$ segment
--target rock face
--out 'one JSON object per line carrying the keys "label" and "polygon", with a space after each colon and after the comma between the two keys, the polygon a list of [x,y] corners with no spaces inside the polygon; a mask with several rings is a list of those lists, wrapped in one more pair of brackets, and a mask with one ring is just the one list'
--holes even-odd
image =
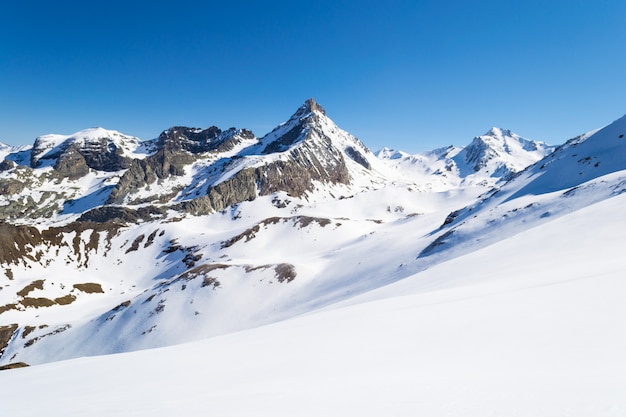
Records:
{"label": "rock face", "polygon": [[249,201],[261,196],[283,191],[295,197],[300,197],[313,190],[315,183],[350,185],[350,176],[346,163],[346,157],[369,169],[370,165],[366,158],[357,148],[367,149],[353,137],[348,144],[341,143],[332,135],[340,130],[327,117],[322,107],[312,99],[304,103],[289,120],[261,139],[257,139],[250,131],[233,129],[222,132],[216,126],[204,130],[181,127],[174,127],[163,132],[158,140],[158,151],[143,160],[135,160],[112,191],[108,200],[108,204],[119,204],[129,199],[138,189],[171,177],[183,176],[206,156],[219,159],[222,154],[236,152],[221,169],[230,171],[230,175],[210,184],[191,199],[185,199],[173,207],[194,214],[207,214],[244,201]]}
{"label": "rock face", "polygon": [[214,125],[204,130],[201,129],[177,126],[164,131],[158,138],[158,147],[172,151],[186,151],[193,154],[201,154],[207,152],[214,152],[218,153],[230,151],[238,144],[245,140],[250,140],[255,138],[253,133],[249,130],[232,128],[226,131],[222,131]]}
{"label": "rock face", "polygon": [[214,126],[204,130],[184,127],[173,127],[163,132],[159,137],[156,143],[157,151],[143,160],[136,159],[131,162],[130,169],[126,171],[117,185],[112,191],[108,200],[109,204],[122,203],[127,195],[140,188],[168,178],[172,176],[180,176],[185,175],[185,168],[189,166],[207,154],[218,154],[230,151],[243,142],[256,140],[254,134],[250,130],[232,128],[224,132]]}
{"label": "rock face", "polygon": [[[73,175],[82,176],[86,168],[109,172],[118,171],[129,167],[132,159],[129,154],[139,146],[139,140],[115,131],[110,131],[100,128],[92,128],[68,136],[58,135],[48,135],[37,138],[32,148],[30,156],[30,164],[32,168],[37,168],[47,164],[53,165],[59,172],[59,176]],[[69,169],[72,163],[78,163],[82,166],[73,170]]]}
{"label": "rock face", "polygon": [[64,150],[58,157],[57,161],[54,168],[59,177],[66,177],[71,180],[76,180],[88,174],[89,172],[89,167],[85,157],[75,145],[73,145]]}
{"label": "rock face", "polygon": [[[215,126],[204,129],[176,126],[163,131],[157,139],[144,142],[118,132],[97,128],[89,129],[70,135],[48,135],[37,138],[32,148],[22,155],[6,159],[0,170],[13,173],[0,178],[0,191],[4,191],[5,205],[0,201],[0,219],[53,217],[74,214],[73,220],[98,222],[114,220],[128,222],[147,221],[154,215],[160,216],[169,209],[196,214],[211,213],[239,203],[282,191],[293,197],[302,197],[322,186],[350,186],[354,170],[370,171],[375,157],[360,141],[337,127],[326,115],[325,110],[313,99],[309,99],[287,121],[259,140],[250,130],[231,128],[224,131]],[[45,186],[42,194],[30,192],[52,182],[59,184],[66,180],[73,184],[91,173],[105,183],[88,195],[84,194],[83,186],[55,187]],[[145,212],[145,204],[151,204],[158,213]],[[25,158],[30,160],[27,168],[18,164]]]}

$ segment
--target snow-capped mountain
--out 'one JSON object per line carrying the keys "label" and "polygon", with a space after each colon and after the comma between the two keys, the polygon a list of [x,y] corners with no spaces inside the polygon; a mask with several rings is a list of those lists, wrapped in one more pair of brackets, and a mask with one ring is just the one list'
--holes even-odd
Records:
{"label": "snow-capped mountain", "polygon": [[492,177],[508,179],[517,172],[536,162],[552,152],[554,148],[543,143],[523,138],[509,130],[494,127],[485,134],[474,138],[471,143],[452,158],[455,162],[461,177],[466,177],[478,173]]}
{"label": "snow-capped mountain", "polygon": [[409,177],[421,176],[422,180],[434,184],[440,189],[455,187],[465,187],[474,185],[493,186],[497,183],[508,180],[516,173],[541,159],[553,151],[555,147],[547,145],[543,142],[523,138],[509,130],[494,127],[485,134],[474,138],[468,146],[462,147],[449,146],[421,154],[411,155],[401,152],[385,148],[377,152],[377,156]]}
{"label": "snow-capped mountain", "polygon": [[54,134],[41,136],[36,139],[31,151],[30,160],[31,167],[36,168],[45,165],[54,166],[57,171],[69,170],[68,174],[75,177],[83,176],[89,168],[102,171],[117,171],[128,168],[131,159],[145,157],[146,147],[150,147],[149,142],[143,143],[137,138],[124,135],[119,132],[98,127],[80,131],[70,135],[60,135]]}
{"label": "snow-capped mountain", "polygon": [[260,139],[246,129],[172,127],[146,143],[114,131],[91,129],[67,136],[51,135],[38,138],[33,147],[7,152],[5,169],[0,171],[0,262],[3,275],[0,296],[0,364],[19,362],[36,364],[81,356],[123,352],[192,341],[275,322],[324,308],[420,273],[439,264],[619,193],[623,169],[619,136],[624,124],[622,120],[596,133],[582,136],[556,149],[496,128],[474,139],[468,147],[447,147],[417,156],[385,149],[374,155],[358,139],[338,127],[315,100],[308,100],[285,122]]}
{"label": "snow-capped mountain", "polygon": [[626,116],[605,127],[572,139],[541,160],[521,172],[511,180],[485,194],[480,200],[462,209],[450,213],[439,232],[419,256],[426,257],[434,255],[448,259],[506,238],[510,236],[551,221],[553,219],[626,192],[626,142],[623,138],[626,133]]}

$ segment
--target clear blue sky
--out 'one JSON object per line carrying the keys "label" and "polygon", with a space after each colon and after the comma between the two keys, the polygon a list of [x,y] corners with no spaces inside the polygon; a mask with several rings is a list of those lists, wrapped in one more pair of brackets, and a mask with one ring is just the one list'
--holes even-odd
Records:
{"label": "clear blue sky", "polygon": [[11,144],[31,144],[37,136],[48,133],[70,133],[97,125],[150,140],[172,125],[235,127],[251,128],[259,137],[290,116],[308,97],[315,97],[339,126],[353,133],[374,150],[385,145],[414,153],[450,144],[464,145],[493,126],[511,129],[523,136],[556,144],[578,134],[609,123],[626,113],[626,1],[622,0],[366,1],[184,1],[82,1],[5,1],[0,7],[0,141]]}

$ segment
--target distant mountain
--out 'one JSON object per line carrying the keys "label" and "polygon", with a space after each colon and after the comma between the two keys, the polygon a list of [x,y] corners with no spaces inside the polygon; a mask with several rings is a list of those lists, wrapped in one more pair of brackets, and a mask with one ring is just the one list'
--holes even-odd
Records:
{"label": "distant mountain", "polygon": [[438,189],[453,187],[477,185],[492,186],[499,182],[509,180],[513,175],[552,152],[555,148],[544,143],[523,138],[509,130],[494,127],[485,134],[474,138],[469,145],[462,147],[449,146],[421,154],[411,155],[385,148],[378,152],[377,156],[409,177],[419,175],[423,181],[427,180],[438,185]]}
{"label": "distant mountain", "polygon": [[244,128],[197,128],[177,126],[164,130],[158,138],[146,141],[98,127],[67,135],[48,135],[37,138],[33,146],[18,148],[0,147],[4,160],[0,165],[0,330],[0,365],[19,361],[34,364],[80,356],[129,351],[186,342],[270,323],[322,308],[413,275],[432,266],[619,193],[623,187],[623,120],[593,134],[582,135],[556,149],[495,127],[465,147],[449,147],[415,155],[384,149],[375,154],[354,136],[338,127],[312,98],[283,123],[261,138]]}
{"label": "distant mountain", "polygon": [[438,234],[434,235],[432,243],[421,253],[422,257],[435,254],[446,259],[476,249],[537,226],[556,218],[620,194],[626,191],[626,116],[603,128],[570,140],[499,187],[484,194],[480,200],[462,209],[450,213]]}
{"label": "distant mountain", "polygon": [[507,180],[514,174],[522,170],[541,159],[554,150],[554,146],[549,146],[544,143],[523,138],[511,131],[494,127],[485,134],[474,138],[470,144],[452,157],[459,171],[459,175],[464,178],[477,173]]}

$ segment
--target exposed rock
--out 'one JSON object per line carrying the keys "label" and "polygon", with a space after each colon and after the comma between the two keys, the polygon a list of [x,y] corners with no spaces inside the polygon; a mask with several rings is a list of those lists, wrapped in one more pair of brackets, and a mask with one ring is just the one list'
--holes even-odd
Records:
{"label": "exposed rock", "polygon": [[220,210],[243,201],[253,201],[256,197],[256,186],[257,178],[255,169],[245,169],[236,174],[235,176],[209,189],[207,195],[196,198],[192,200],[183,202],[173,208],[197,215],[209,214]]}
{"label": "exposed rock", "polygon": [[371,165],[363,155],[357,150],[353,147],[349,146],[346,150],[347,155],[353,160],[361,165],[368,170],[371,169]]}
{"label": "exposed rock", "polygon": [[152,206],[142,207],[137,210],[125,207],[113,206],[103,206],[101,207],[97,207],[89,211],[82,214],[77,221],[82,222],[107,223],[136,223],[140,221],[147,221],[162,217],[166,211],[160,208]]}
{"label": "exposed rock", "polygon": [[0,163],[0,172],[2,172],[10,170],[16,167],[16,165],[14,161],[8,160],[6,159],[1,162]]}
{"label": "exposed rock", "polygon": [[0,366],[0,371],[5,370],[7,370],[21,368],[30,366],[27,363],[23,362],[14,362],[16,363],[12,363],[5,365]]}
{"label": "exposed rock", "polygon": [[176,126],[164,131],[160,136],[158,140],[158,147],[172,151],[186,151],[194,154],[198,154],[208,152],[224,152],[230,150],[244,139],[254,139],[254,135],[251,131],[244,129],[239,130],[235,128],[231,128],[224,132],[215,126],[212,126],[204,130],[180,126]]}
{"label": "exposed rock", "polygon": [[23,191],[25,187],[23,182],[15,179],[9,178],[4,179],[0,179],[0,194],[5,195],[10,195],[17,194]]}
{"label": "exposed rock", "polygon": [[108,199],[108,203],[121,203],[128,194],[133,192],[144,186],[155,182],[159,179],[165,179],[172,175],[177,176],[184,175],[185,171],[185,166],[190,164],[196,159],[193,155],[183,151],[177,151],[163,148],[144,160],[133,160],[129,170],[126,171],[118,183],[113,189]]}
{"label": "exposed rock", "polygon": [[302,126],[297,125],[286,133],[281,136],[277,139],[268,144],[262,151],[263,154],[269,154],[278,152],[282,152],[286,150],[298,140],[302,133]]}
{"label": "exposed rock", "polygon": [[30,253],[29,249],[42,242],[42,236],[37,228],[30,226],[16,226],[4,222],[0,222],[0,263],[6,264],[11,263],[17,264],[25,257],[29,257]]}
{"label": "exposed rock", "polygon": [[77,147],[72,146],[67,149],[59,156],[54,168],[57,173],[60,177],[66,177],[72,180],[79,179],[89,173],[89,168],[84,156],[78,151]]}
{"label": "exposed rock", "polygon": [[163,132],[157,141],[158,151],[144,160],[133,160],[128,171],[126,171],[109,196],[108,203],[122,203],[126,196],[140,188],[171,176],[180,176],[185,174],[185,167],[191,164],[197,159],[196,155],[207,152],[224,152],[232,149],[237,144],[245,140],[255,139],[253,133],[247,129],[239,130],[232,128],[224,132],[214,126],[204,130],[185,127],[173,127]]}
{"label": "exposed rock", "polygon": [[[112,136],[116,136],[116,140],[137,143],[137,139],[124,136],[116,132],[107,131],[100,128],[95,128],[80,132],[73,136],[48,135],[37,138],[33,146],[30,156],[30,165],[34,168],[41,167],[45,160],[52,161],[60,176],[64,176],[73,161],[80,161],[81,165],[73,175],[77,175],[85,166],[92,169],[110,172],[128,168],[131,162],[130,158],[124,156],[123,150],[116,143]],[[75,153],[79,154],[82,158],[77,157]],[[104,137],[96,137],[100,134]]]}
{"label": "exposed rock", "polygon": [[122,150],[114,143],[106,138],[102,138],[95,141],[90,141],[88,145],[78,150],[85,159],[87,166],[93,169],[110,172],[117,171],[128,168],[131,163],[131,159],[123,156]]}
{"label": "exposed rock", "polygon": [[104,293],[104,292],[100,284],[96,283],[83,283],[79,284],[74,284],[73,287],[74,288],[82,292],[87,293]]}
{"label": "exposed rock", "polygon": [[291,282],[297,275],[294,265],[286,263],[277,264],[274,268],[276,277],[280,283],[287,282]]}
{"label": "exposed rock", "polygon": [[4,351],[13,337],[13,336],[18,328],[18,324],[12,324],[10,325],[0,326],[0,359]]}
{"label": "exposed rock", "polygon": [[294,117],[301,117],[309,113],[316,111],[326,116],[326,113],[322,106],[317,103],[314,98],[309,98],[311,99],[306,100],[304,104],[298,109],[294,115]]}

